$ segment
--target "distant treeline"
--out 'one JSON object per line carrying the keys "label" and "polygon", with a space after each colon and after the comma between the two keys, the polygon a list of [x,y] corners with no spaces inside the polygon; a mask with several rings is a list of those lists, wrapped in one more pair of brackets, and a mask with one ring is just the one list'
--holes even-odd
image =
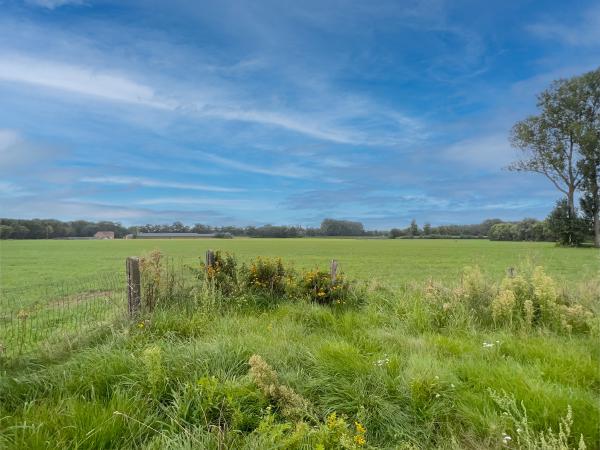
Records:
{"label": "distant treeline", "polygon": [[556,241],[556,236],[546,221],[541,221],[531,218],[527,218],[517,222],[505,222],[499,219],[489,219],[479,224],[459,225],[445,225],[434,227],[429,224],[425,224],[421,229],[414,220],[410,226],[404,229],[392,229],[389,234],[391,238],[428,238],[432,239],[439,238],[484,239],[506,241]]}
{"label": "distant treeline", "polygon": [[10,219],[0,219],[0,239],[45,239],[91,237],[98,231],[114,231],[117,238],[121,238],[128,234],[135,234],[139,232],[184,232],[230,234],[236,236],[263,238],[288,238],[332,236],[379,237],[402,238],[448,238],[506,240],[555,241],[556,237],[547,222],[534,219],[525,219],[519,222],[505,222],[499,219],[486,220],[480,224],[431,226],[428,222],[421,228],[414,220],[409,227],[403,229],[395,228],[388,230],[365,230],[362,223],[343,220],[325,219],[318,228],[297,226],[279,226],[273,225],[238,227],[232,226],[216,227],[200,224],[188,226],[180,222],[169,224],[148,224],[140,226],[124,227],[120,223],[107,221],[91,222],[82,220],[65,222],[51,219],[34,219],[30,220]]}

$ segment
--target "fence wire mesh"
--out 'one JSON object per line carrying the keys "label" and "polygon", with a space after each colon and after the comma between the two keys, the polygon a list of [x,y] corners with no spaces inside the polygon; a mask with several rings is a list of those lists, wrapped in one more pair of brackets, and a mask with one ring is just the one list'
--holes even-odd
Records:
{"label": "fence wire mesh", "polygon": [[36,284],[30,284],[22,288],[0,289],[0,358],[13,358],[25,355],[33,355],[42,351],[47,344],[60,341],[85,329],[92,328],[127,313],[126,283],[123,273],[110,273],[63,281],[57,283],[47,282]]}

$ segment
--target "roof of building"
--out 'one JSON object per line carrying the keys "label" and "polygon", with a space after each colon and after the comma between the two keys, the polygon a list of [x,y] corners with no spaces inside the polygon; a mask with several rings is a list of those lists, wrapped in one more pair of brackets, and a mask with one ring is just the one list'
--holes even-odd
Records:
{"label": "roof of building", "polygon": [[95,233],[95,236],[110,236],[114,237],[114,231],[99,231]]}

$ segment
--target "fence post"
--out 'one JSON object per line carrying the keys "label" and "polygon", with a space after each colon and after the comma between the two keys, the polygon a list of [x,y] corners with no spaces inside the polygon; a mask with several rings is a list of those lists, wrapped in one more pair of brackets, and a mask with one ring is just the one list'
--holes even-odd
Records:
{"label": "fence post", "polygon": [[205,256],[206,262],[206,267],[208,270],[208,268],[213,266],[215,262],[215,255],[213,251],[209,249],[206,252],[206,258]]}
{"label": "fence post", "polygon": [[337,276],[337,260],[333,259],[334,260],[331,260],[330,272],[331,276],[331,280],[332,284],[335,283]]}
{"label": "fence post", "polygon": [[136,315],[139,311],[141,307],[141,293],[140,278],[139,257],[127,257],[126,261],[127,283],[128,307],[129,314],[132,316]]}

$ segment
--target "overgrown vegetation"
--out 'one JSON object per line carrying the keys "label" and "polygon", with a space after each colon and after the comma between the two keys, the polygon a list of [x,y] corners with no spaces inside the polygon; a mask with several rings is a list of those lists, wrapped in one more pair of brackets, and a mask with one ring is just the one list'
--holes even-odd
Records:
{"label": "overgrown vegetation", "polygon": [[548,448],[598,448],[599,332],[598,279],[581,286],[560,286],[539,267],[526,265],[510,271],[501,282],[493,282],[476,267],[467,268],[455,284],[433,282],[391,290],[371,282],[350,282],[339,275],[334,283],[324,270],[294,270],[282,260],[262,257],[241,265],[234,256],[218,252],[213,267],[197,267],[194,278],[187,272],[176,271],[167,258],[155,252],[144,259],[144,294],[153,298],[133,323],[114,324],[104,329],[93,339],[83,337],[76,352],[64,353],[57,347],[53,353],[5,371],[0,381],[0,445],[9,448],[291,448],[353,449],[360,448]]}

